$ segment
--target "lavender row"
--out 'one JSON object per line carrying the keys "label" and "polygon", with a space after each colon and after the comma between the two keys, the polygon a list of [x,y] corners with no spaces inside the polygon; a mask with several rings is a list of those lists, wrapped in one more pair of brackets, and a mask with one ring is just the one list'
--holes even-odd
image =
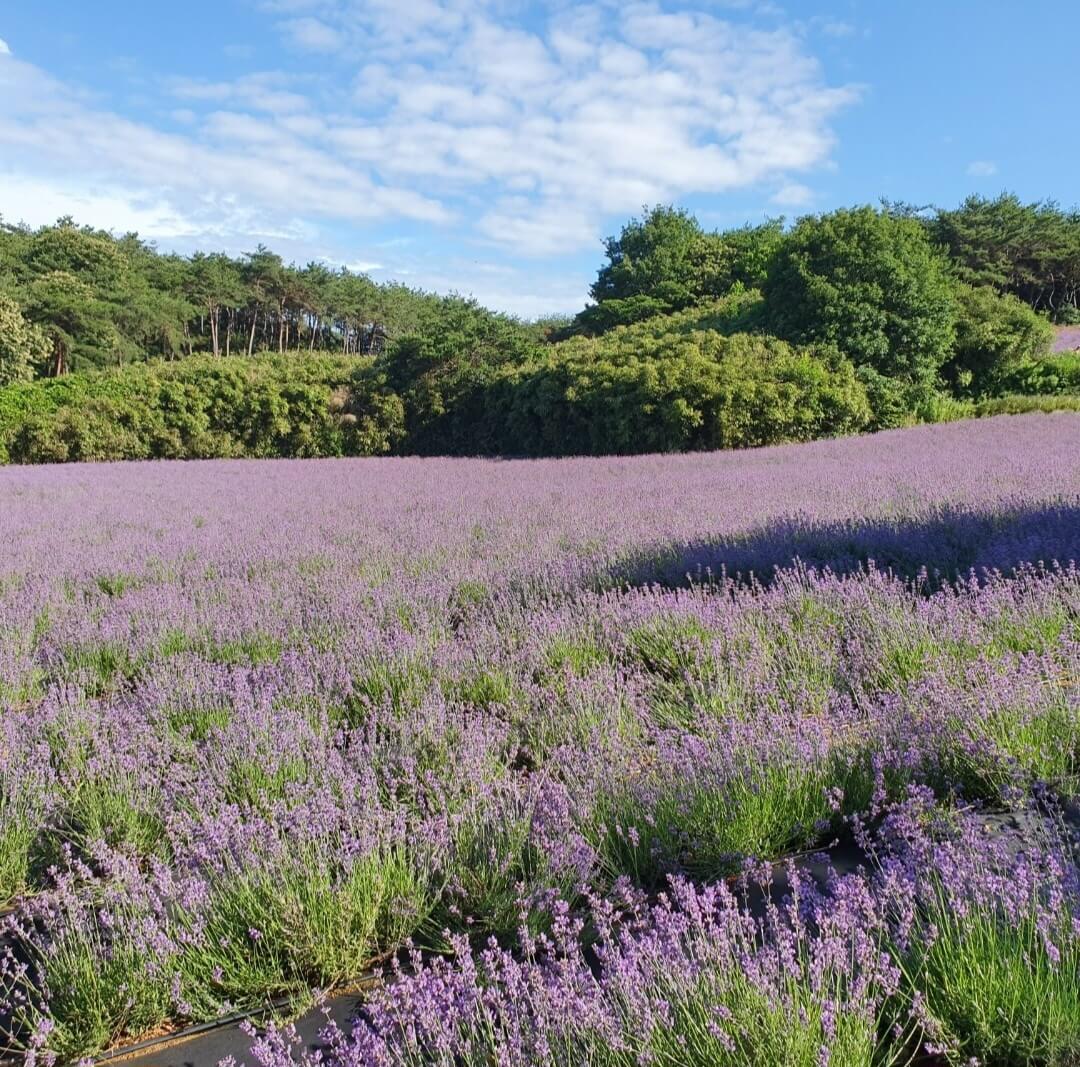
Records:
{"label": "lavender row", "polygon": [[789,862],[786,894],[751,907],[754,888],[772,886],[774,871],[750,868],[733,889],[722,883],[701,887],[678,877],[652,902],[624,884],[606,899],[592,897],[584,910],[557,906],[551,933],[535,937],[523,926],[518,953],[492,942],[478,950],[459,938],[454,960],[426,961],[414,952],[411,969],[369,1000],[351,1028],[329,1025],[318,1053],[308,1051],[289,1027],[255,1034],[249,1061],[262,1067],[448,1067],[479,1062],[521,1067],[585,1064],[595,1067],[753,1065],[772,1062],[798,1067],[925,1063],[1004,1064],[1069,1064],[1080,1051],[1080,884],[1076,838],[1043,830],[1015,839],[995,838],[972,813],[943,818],[930,795],[916,789],[887,815],[874,832],[859,830],[860,841],[876,863],[844,876],[830,869],[824,884]]}

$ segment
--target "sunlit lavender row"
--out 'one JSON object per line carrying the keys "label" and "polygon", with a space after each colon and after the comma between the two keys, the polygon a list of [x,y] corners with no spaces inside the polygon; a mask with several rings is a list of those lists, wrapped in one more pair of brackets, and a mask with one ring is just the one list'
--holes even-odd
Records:
{"label": "sunlit lavender row", "polygon": [[[12,906],[0,969],[2,1041],[36,1061],[71,1061],[167,1028],[353,984],[376,967],[388,978],[351,1033],[330,1034],[333,1064],[897,1064],[931,1053],[952,1062],[1066,1064],[1080,1056],[1080,935],[1074,814],[1080,770],[1080,416],[1064,414],[1004,418],[734,454],[524,462],[396,460],[171,463],[0,470],[0,898]],[[839,843],[865,862],[855,874],[768,865]],[[305,1053],[275,1030],[247,1057],[276,1067]],[[985,831],[1008,812],[1009,832]]]}

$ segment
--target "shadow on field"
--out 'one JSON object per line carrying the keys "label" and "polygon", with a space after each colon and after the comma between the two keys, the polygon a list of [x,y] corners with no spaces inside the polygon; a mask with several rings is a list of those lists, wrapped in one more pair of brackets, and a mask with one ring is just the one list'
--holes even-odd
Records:
{"label": "shadow on field", "polygon": [[769,583],[777,570],[798,565],[842,575],[865,569],[871,562],[877,569],[933,587],[973,573],[979,579],[994,571],[1009,574],[1024,566],[1080,561],[1080,501],[1033,508],[1011,508],[994,511],[940,508],[932,516],[915,519],[886,517],[819,522],[805,517],[787,518],[750,533],[651,546],[595,576],[598,588],[657,584],[673,588],[727,577],[744,582]]}

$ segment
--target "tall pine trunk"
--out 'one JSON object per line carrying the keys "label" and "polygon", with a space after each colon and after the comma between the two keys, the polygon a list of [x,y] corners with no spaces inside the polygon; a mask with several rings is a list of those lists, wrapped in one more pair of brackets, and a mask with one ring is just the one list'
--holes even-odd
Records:
{"label": "tall pine trunk", "polygon": [[209,309],[210,330],[211,336],[213,354],[216,359],[220,354],[219,339],[219,309],[212,304]]}

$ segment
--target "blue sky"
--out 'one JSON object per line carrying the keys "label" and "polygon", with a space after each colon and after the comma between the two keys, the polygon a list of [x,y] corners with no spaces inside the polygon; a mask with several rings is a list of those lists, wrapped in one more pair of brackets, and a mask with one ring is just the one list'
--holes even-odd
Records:
{"label": "blue sky", "polygon": [[692,208],[709,228],[887,198],[951,206],[969,192],[1015,191],[1026,199],[1080,200],[1080,127],[1074,107],[1080,4],[1070,0],[633,0],[190,0],[183,4],[9,0],[0,6],[0,210],[7,221],[50,222],[62,214],[120,232],[135,230],[164,248],[248,251],[261,241],[300,263],[317,258],[423,288],[471,293],[490,306],[528,316],[579,309],[602,257],[602,239],[647,203],[674,202]]}

